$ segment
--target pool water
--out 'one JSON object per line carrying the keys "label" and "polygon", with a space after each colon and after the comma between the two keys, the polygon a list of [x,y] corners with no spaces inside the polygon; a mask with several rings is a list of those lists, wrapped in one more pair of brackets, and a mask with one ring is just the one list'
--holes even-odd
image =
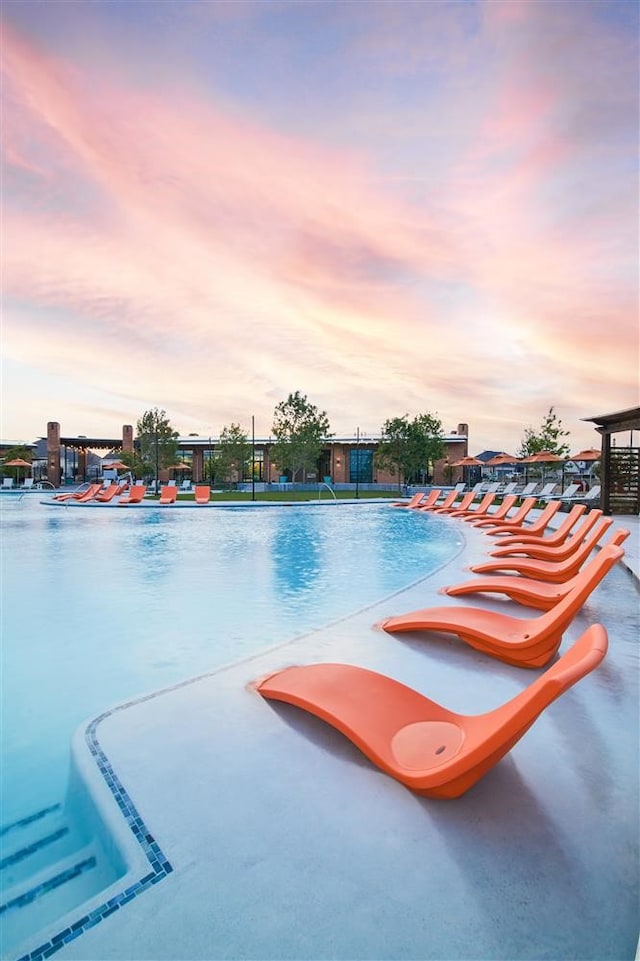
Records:
{"label": "pool water", "polygon": [[69,768],[69,748],[73,731],[84,721],[120,701],[214,669],[348,615],[429,574],[455,554],[461,535],[438,519],[380,505],[341,505],[192,510],[65,509],[25,499],[2,504],[2,717],[1,734],[2,806],[0,822],[6,824],[64,798]]}

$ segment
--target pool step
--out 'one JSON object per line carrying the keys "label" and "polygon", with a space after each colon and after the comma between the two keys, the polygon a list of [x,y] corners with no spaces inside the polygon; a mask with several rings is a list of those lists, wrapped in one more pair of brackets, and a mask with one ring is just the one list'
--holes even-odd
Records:
{"label": "pool step", "polygon": [[13,887],[50,864],[55,862],[83,844],[63,816],[60,805],[55,805],[3,829],[0,835],[0,884],[3,890]]}
{"label": "pool step", "polygon": [[0,906],[0,925],[3,931],[3,944],[5,951],[28,938],[32,940],[33,934],[80,905],[112,880],[113,873],[100,857],[97,846],[92,843],[69,854],[10,888],[3,888]]}
{"label": "pool step", "polygon": [[64,816],[61,805],[53,805],[0,830],[0,927],[2,931],[3,957],[10,957],[19,944],[28,938],[33,943],[34,934],[79,906],[113,881],[114,871],[97,842],[82,840]]}

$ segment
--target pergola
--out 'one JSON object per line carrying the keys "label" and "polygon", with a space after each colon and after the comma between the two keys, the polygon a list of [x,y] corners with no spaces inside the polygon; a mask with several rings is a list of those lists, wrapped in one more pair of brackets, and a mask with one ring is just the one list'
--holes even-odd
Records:
{"label": "pergola", "polygon": [[[640,406],[620,411],[586,418],[582,420],[593,423],[601,436],[601,506],[605,514],[617,513],[628,514],[636,514],[640,512],[640,447],[633,444],[633,431],[640,431]],[[630,432],[629,445],[617,445],[611,436],[626,431]]]}

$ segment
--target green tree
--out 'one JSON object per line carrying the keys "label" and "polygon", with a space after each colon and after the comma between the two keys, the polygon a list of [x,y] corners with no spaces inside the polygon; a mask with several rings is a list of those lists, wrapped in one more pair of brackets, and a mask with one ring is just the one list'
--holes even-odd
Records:
{"label": "green tree", "polygon": [[418,415],[410,420],[408,414],[385,421],[382,430],[382,438],[375,456],[377,466],[398,474],[398,485],[432,472],[434,463],[445,455],[444,435],[441,422],[436,416],[426,413]]}
{"label": "green tree", "polygon": [[145,412],[137,422],[136,430],[135,451],[121,451],[121,460],[138,475],[148,479],[154,477],[157,485],[159,471],[170,467],[176,463],[178,456],[177,432],[173,429],[164,410],[154,408]]}
{"label": "green tree", "polygon": [[303,480],[306,472],[315,471],[325,440],[332,436],[326,411],[318,411],[317,407],[309,402],[306,395],[302,395],[297,391],[275,407],[272,429],[275,440],[271,453],[272,459],[281,472],[291,470],[292,481],[296,480],[299,471]]}
{"label": "green tree", "polygon": [[532,427],[526,427],[518,454],[519,457],[527,457],[545,450],[563,457],[568,456],[571,447],[562,439],[569,436],[569,431],[562,429],[562,423],[556,414],[553,405],[544,417],[538,432],[534,431]]}
{"label": "green tree", "polygon": [[229,485],[234,481],[241,481],[248,469],[251,461],[251,446],[249,442],[247,433],[242,430],[239,424],[232,423],[223,427],[216,450],[214,465],[215,476],[217,480]]}

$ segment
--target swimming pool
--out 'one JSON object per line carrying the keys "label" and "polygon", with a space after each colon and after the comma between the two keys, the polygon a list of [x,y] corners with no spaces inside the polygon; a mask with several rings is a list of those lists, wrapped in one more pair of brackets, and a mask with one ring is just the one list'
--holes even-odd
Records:
{"label": "swimming pool", "polygon": [[335,505],[178,511],[63,510],[24,499],[3,507],[2,589],[3,593],[2,652],[3,717],[1,751],[3,785],[1,823],[8,824],[37,809],[61,801],[67,784],[70,737],[81,722],[119,701],[169,685],[236,660],[347,615],[427,575],[455,553],[459,535],[439,519],[416,516],[384,505]]}

